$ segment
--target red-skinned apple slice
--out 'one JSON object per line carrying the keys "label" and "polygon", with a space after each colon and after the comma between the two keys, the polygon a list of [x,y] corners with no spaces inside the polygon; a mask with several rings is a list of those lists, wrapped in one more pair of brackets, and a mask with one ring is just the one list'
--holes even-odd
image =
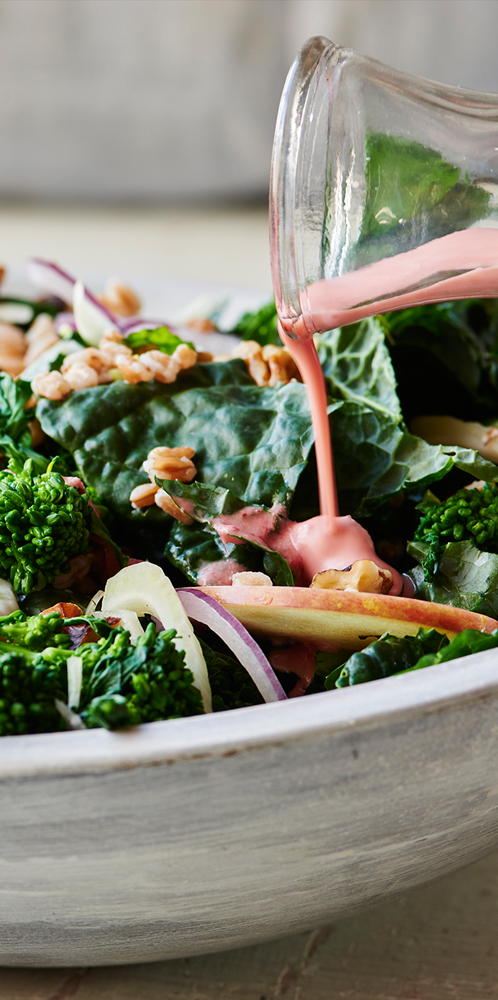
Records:
{"label": "red-skinned apple slice", "polygon": [[283,641],[309,641],[322,648],[337,647],[354,650],[361,649],[385,632],[398,636],[415,635],[420,627],[436,629],[451,638],[465,629],[475,629],[485,632],[491,632],[498,627],[498,622],[484,615],[453,607],[408,598],[344,591],[292,587],[243,587],[222,586],[201,588],[205,593],[215,598],[251,632]]}

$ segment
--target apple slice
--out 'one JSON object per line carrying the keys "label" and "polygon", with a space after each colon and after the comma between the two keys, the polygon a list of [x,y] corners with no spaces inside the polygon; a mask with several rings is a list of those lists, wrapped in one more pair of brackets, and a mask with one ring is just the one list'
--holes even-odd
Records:
{"label": "apple slice", "polygon": [[398,636],[415,635],[420,627],[436,629],[450,638],[467,628],[490,633],[498,627],[498,622],[484,615],[446,605],[425,602],[415,599],[363,593],[292,587],[242,587],[220,586],[199,588],[218,601],[251,632],[286,642],[309,641],[323,648],[334,646],[359,651],[385,632]]}

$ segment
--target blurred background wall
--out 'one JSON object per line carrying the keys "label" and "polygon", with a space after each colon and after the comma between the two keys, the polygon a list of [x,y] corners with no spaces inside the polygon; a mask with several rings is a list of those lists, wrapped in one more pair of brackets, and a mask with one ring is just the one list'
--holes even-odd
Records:
{"label": "blurred background wall", "polygon": [[498,91],[498,61],[496,57],[498,10],[497,0],[0,0],[0,200],[7,201],[32,199],[75,203],[160,204],[265,199],[267,192],[270,152],[278,101],[287,70],[297,49],[311,34],[320,34],[411,72],[458,85]]}

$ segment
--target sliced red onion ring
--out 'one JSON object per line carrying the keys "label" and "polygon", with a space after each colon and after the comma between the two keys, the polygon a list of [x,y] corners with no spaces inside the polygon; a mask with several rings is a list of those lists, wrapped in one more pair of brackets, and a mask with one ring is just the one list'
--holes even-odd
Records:
{"label": "sliced red onion ring", "polygon": [[42,258],[29,258],[27,264],[28,276],[31,282],[43,292],[56,296],[68,304],[72,303],[73,289],[76,280],[69,274],[57,265]]}
{"label": "sliced red onion ring", "polygon": [[201,623],[206,625],[225,642],[248,672],[266,702],[286,700],[287,696],[264,653],[242,624],[212,597],[192,588],[181,588],[177,593],[188,616]]}
{"label": "sliced red onion ring", "polygon": [[[94,346],[106,328],[112,326],[123,332],[129,321],[124,321],[105,306],[80,282],[57,265],[41,258],[30,258],[27,264],[28,275],[33,284],[42,291],[56,296],[74,307],[74,314],[72,320],[82,337]],[[65,318],[66,323],[71,321]]]}

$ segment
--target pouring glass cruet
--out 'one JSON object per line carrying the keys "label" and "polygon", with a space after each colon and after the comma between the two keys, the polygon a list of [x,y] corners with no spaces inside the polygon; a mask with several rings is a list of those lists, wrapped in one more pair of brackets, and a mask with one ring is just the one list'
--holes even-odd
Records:
{"label": "pouring glass cruet", "polygon": [[307,338],[315,332],[354,322],[362,317],[415,304],[498,295],[498,96],[439,84],[401,72],[316,36],[304,45],[289,72],[280,105],[274,141],[270,200],[272,269],[277,306],[283,330],[292,338]]}
{"label": "pouring glass cruet", "polygon": [[[498,295],[498,96],[445,86],[403,73],[317,36],[306,43],[290,69],[280,104],[273,149],[270,195],[270,235],[273,281],[282,341],[295,359],[307,388],[315,437],[321,516],[315,520],[312,548],[319,549],[328,538],[330,558],[349,565],[367,545],[359,525],[349,516],[339,517],[325,383],[312,335],[354,322],[368,316],[414,305]],[[344,541],[341,556],[333,547],[341,532]],[[400,593],[400,580],[391,593]]]}

